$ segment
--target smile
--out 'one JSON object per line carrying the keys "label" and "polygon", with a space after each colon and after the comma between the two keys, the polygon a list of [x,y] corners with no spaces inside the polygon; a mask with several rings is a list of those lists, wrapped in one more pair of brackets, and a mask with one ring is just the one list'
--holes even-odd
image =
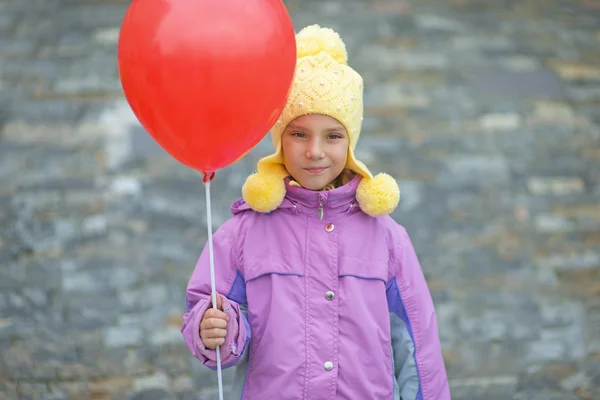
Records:
{"label": "smile", "polygon": [[327,168],[306,168],[304,169],[308,174],[315,175],[319,175],[324,172]]}

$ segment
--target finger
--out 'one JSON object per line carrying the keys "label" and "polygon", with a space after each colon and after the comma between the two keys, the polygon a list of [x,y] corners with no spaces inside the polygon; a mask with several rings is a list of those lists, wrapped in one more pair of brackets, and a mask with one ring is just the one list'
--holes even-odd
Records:
{"label": "finger", "polygon": [[220,329],[217,328],[213,329],[206,329],[201,331],[201,337],[203,338],[210,339],[225,338],[227,333],[228,332],[224,329]]}
{"label": "finger", "polygon": [[220,319],[227,321],[229,320],[229,316],[225,313],[216,309],[208,309],[205,313],[203,317],[203,319],[215,318]]}
{"label": "finger", "polygon": [[220,338],[216,339],[209,339],[205,340],[203,339],[204,346],[209,349],[214,350],[215,350],[217,346],[219,346],[223,345],[225,341],[224,340],[223,338]]}
{"label": "finger", "polygon": [[203,320],[200,325],[201,329],[215,329],[213,328],[226,329],[227,327],[227,321],[223,320],[224,319],[213,318],[210,318]]}

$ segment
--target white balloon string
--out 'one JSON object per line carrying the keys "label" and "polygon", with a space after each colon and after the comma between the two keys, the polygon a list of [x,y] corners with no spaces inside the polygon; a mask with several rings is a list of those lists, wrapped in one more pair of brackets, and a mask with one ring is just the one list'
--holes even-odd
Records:
{"label": "white balloon string", "polygon": [[[217,308],[217,295],[215,277],[214,255],[213,248],[212,218],[211,203],[210,180],[206,180],[205,184],[206,192],[207,223],[208,231],[209,256],[210,262],[210,272],[212,296],[212,300],[213,308]],[[223,384],[221,360],[220,347],[218,345],[216,349],[218,382],[219,400],[223,400]]]}

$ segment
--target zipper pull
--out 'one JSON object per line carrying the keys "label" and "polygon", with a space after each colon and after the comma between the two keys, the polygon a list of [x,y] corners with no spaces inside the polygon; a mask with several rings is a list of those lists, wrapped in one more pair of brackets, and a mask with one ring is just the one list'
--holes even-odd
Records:
{"label": "zipper pull", "polygon": [[323,206],[323,201],[321,196],[319,196],[319,201],[318,218],[320,220],[322,220],[324,215]]}

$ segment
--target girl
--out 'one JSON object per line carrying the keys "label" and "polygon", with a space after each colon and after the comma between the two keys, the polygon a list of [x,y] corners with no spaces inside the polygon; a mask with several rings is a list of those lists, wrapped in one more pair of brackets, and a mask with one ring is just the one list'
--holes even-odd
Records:
{"label": "girl", "polygon": [[359,137],[363,112],[361,76],[348,66],[345,46],[338,34],[314,24],[297,34],[298,58],[293,86],[285,109],[271,132],[276,153],[259,161],[256,174],[249,177],[242,189],[243,198],[232,205],[233,216],[214,235],[214,247],[218,309],[211,308],[208,250],[203,252],[189,282],[182,333],[193,355],[208,367],[216,367],[216,346],[220,345],[223,368],[238,365],[231,398],[251,400],[292,399],[358,399],[449,400],[450,396],[432,300],[408,233],[389,216],[399,202],[399,187],[389,175],[381,174],[374,177],[365,165],[355,158],[354,150]]}

